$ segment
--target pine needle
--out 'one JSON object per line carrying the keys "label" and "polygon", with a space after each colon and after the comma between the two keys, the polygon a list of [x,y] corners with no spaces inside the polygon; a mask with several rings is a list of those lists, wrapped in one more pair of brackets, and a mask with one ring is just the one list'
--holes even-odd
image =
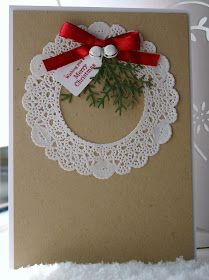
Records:
{"label": "pine needle", "polygon": [[[89,85],[84,89],[83,93],[86,94],[86,99],[89,103],[89,106],[93,106],[99,108],[104,108],[106,103],[112,100],[112,102],[115,107],[115,112],[121,115],[123,111],[128,109],[129,107],[133,108],[139,100],[139,96],[143,93],[143,89],[146,87],[150,88],[153,86],[151,77],[147,80],[145,79],[145,75],[139,78],[138,79],[137,74],[143,66],[130,63],[122,62],[114,58],[108,59],[104,57],[103,62],[96,75],[92,79]],[[68,100],[70,103],[72,100],[72,93],[66,94],[61,94],[61,100],[63,101]]]}

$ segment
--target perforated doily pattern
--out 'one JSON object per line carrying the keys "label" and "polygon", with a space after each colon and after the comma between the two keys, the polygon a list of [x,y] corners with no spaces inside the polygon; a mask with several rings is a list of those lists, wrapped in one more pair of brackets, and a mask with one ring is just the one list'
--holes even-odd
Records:
{"label": "perforated doily pattern", "polygon": [[[159,63],[157,67],[146,66],[138,73],[138,77],[145,75],[147,79],[151,76],[153,80],[154,85],[151,89],[145,88],[144,93],[144,110],[142,116],[134,130],[127,136],[113,143],[101,144],[92,143],[83,139],[76,135],[71,130],[66,124],[60,111],[59,98],[61,88],[61,84],[54,80],[53,71],[46,72],[42,59],[54,56],[68,50],[70,50],[80,45],[80,44],[68,39],[63,38],[57,35],[54,43],[50,42],[43,48],[43,52],[33,58],[30,65],[31,75],[28,76],[25,86],[26,91],[22,100],[23,105],[27,112],[26,119],[28,124],[32,129],[31,136],[33,141],[37,146],[44,147],[46,156],[50,159],[57,160],[59,164],[64,170],[71,171],[76,170],[79,174],[86,175],[93,175],[97,178],[102,179],[107,179],[115,173],[122,175],[130,172],[131,168],[139,168],[144,166],[147,162],[149,157],[155,155],[159,150],[160,144],[166,143],[170,138],[172,134],[172,130],[170,124],[176,121],[177,115],[175,107],[178,102],[178,93],[174,88],[175,82],[171,73],[169,73],[169,63],[165,56],[161,55]],[[91,24],[88,28],[84,26],[79,26],[99,38],[104,39],[108,37],[114,36],[127,32],[124,28],[116,24],[109,26],[105,23],[101,22]],[[153,53],[156,52],[156,48],[152,42],[143,41],[141,50]]]}

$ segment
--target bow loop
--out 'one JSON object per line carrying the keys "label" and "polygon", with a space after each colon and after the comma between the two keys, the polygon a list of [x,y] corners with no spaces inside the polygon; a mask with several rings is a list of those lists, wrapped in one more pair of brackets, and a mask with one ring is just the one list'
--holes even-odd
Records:
{"label": "bow loop", "polygon": [[127,32],[129,33],[122,34],[115,37],[112,37],[105,40],[106,42],[106,44],[112,44],[116,46],[118,50],[123,51],[136,50],[140,50],[140,40],[139,33],[137,32]]}
{"label": "bow loop", "polygon": [[[73,40],[82,44],[89,45],[94,45],[97,39],[97,38],[84,30],[73,24],[68,22],[65,22],[62,26],[59,33],[60,36],[65,38]],[[101,39],[100,41],[102,41]]]}

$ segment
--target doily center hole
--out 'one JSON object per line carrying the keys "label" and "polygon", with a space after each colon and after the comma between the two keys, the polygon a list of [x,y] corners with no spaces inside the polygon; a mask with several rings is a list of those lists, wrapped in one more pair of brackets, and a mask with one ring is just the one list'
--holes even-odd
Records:
{"label": "doily center hole", "polygon": [[[139,97],[138,101],[133,108],[129,107],[128,109],[123,111],[121,116],[117,113],[115,113],[115,107],[112,103],[113,101],[111,100],[105,104],[104,108],[89,107],[89,104],[86,100],[85,93],[81,93],[79,97],[73,97],[71,102],[65,101],[60,101],[60,108],[64,119],[69,128],[76,134],[80,137],[88,141],[101,144],[104,143],[110,143],[119,140],[129,134],[137,125],[140,120],[143,113],[144,107],[144,99],[143,94]],[[68,91],[64,88],[62,88],[61,93]]]}

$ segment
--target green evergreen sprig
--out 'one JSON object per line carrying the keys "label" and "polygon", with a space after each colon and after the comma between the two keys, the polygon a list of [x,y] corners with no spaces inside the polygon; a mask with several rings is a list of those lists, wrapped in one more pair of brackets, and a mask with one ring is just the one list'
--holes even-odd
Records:
{"label": "green evergreen sprig", "polygon": [[[151,77],[147,80],[145,79],[145,75],[139,78],[137,74],[143,66],[125,62],[121,62],[114,58],[108,59],[104,57],[103,62],[98,72],[92,79],[89,85],[84,89],[83,93],[86,94],[86,99],[89,103],[89,106],[93,106],[99,108],[104,108],[106,103],[112,101],[115,108],[115,112],[121,115],[123,111],[128,109],[130,107],[134,107],[139,100],[139,96],[143,93],[143,89],[146,87],[152,87],[152,81]],[[65,93],[60,95],[62,101],[68,100],[70,103],[72,100],[72,93]]]}

